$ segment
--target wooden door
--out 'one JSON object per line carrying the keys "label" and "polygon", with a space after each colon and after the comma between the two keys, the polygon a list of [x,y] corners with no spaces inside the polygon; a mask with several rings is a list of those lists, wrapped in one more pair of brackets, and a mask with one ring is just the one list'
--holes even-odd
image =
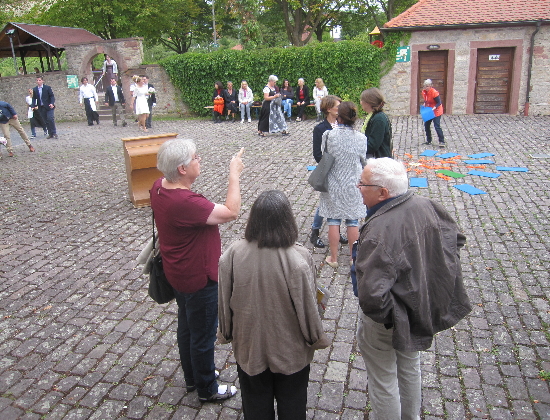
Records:
{"label": "wooden door", "polygon": [[419,89],[418,93],[419,97],[418,102],[418,111],[420,106],[424,104],[424,100],[421,92],[425,79],[431,79],[433,83],[433,87],[439,92],[442,104],[445,106],[447,78],[448,54],[447,49],[442,51],[419,51],[419,61],[418,84]]}
{"label": "wooden door", "polygon": [[514,48],[492,48],[488,49],[478,49],[477,54],[477,61],[476,84],[474,107],[474,113],[479,114],[504,114],[509,112],[510,93],[510,89],[512,77],[512,69],[514,54]]}

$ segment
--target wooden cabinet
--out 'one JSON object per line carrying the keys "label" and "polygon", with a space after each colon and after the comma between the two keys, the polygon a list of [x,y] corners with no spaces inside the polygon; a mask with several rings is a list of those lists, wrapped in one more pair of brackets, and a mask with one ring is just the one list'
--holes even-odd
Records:
{"label": "wooden cabinet", "polygon": [[137,208],[150,205],[150,200],[149,191],[155,180],[159,178],[163,175],[157,168],[157,153],[161,145],[166,141],[177,137],[178,133],[166,133],[155,135],[126,138],[122,138],[126,169],[130,199],[133,205]]}

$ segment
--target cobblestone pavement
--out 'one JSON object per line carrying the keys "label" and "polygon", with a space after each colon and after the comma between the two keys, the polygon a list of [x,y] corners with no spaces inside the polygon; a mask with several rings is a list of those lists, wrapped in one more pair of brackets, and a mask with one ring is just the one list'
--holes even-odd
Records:
{"label": "cobblestone pavement", "polygon": [[[129,200],[120,137],[140,135],[136,127],[114,127],[107,122],[90,128],[84,123],[58,123],[59,140],[35,139],[36,152],[31,154],[13,133],[16,157],[0,159],[1,203],[0,258],[0,419],[242,419],[240,395],[219,404],[200,404],[196,393],[186,394],[176,346],[177,304],[157,305],[147,295],[147,282],[135,260],[150,234],[150,208],[134,209]],[[422,419],[550,419],[550,394],[547,382],[538,375],[545,370],[550,377],[550,352],[549,159],[531,159],[530,153],[549,153],[550,117],[470,116],[444,116],[442,126],[448,141],[447,151],[463,155],[491,151],[496,165],[528,167],[530,172],[505,172],[497,179],[470,176],[460,179],[443,180],[427,169],[429,188],[417,192],[442,202],[458,221],[469,240],[461,255],[465,280],[474,308],[470,316],[452,329],[438,335],[432,348],[422,355],[423,395]],[[306,166],[313,163],[310,150],[313,121],[290,124],[291,136],[257,137],[254,124],[177,121],[155,121],[152,133],[177,132],[184,138],[195,138],[202,159],[202,172],[195,189],[214,201],[224,202],[229,159],[242,145],[246,148],[242,178],[243,206],[240,219],[220,227],[224,245],[242,236],[250,206],[261,190],[279,188],[291,199],[300,230],[300,240],[311,249],[307,236],[319,196],[307,184]],[[348,276],[348,249],[343,247],[338,271],[321,264],[327,250],[312,250],[319,267],[319,279],[333,294],[324,317],[324,327],[334,342],[330,348],[317,352],[311,370],[308,404],[308,419],[368,419],[365,368],[354,339],[358,307]],[[394,143],[400,158],[410,153],[414,162],[424,149],[421,119],[417,117],[393,117]],[[239,384],[230,345],[217,345],[216,360],[223,381]],[[469,195],[451,186],[467,182],[485,191],[485,195]],[[452,168],[464,174],[468,169],[462,165]],[[494,173],[494,164],[485,168]]]}

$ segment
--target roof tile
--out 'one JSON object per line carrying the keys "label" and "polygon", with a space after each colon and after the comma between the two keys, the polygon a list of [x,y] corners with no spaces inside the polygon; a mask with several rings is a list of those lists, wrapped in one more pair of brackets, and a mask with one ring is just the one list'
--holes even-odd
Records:
{"label": "roof tile", "polygon": [[550,0],[495,0],[419,0],[416,4],[385,24],[383,28],[402,28],[420,26],[438,26],[472,24],[550,20]]}

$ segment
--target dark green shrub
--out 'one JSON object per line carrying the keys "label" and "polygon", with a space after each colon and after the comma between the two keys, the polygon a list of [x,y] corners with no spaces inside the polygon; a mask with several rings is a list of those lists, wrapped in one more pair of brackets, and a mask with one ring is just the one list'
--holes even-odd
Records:
{"label": "dark green shrub", "polygon": [[330,93],[358,103],[361,91],[367,88],[380,85],[382,62],[393,64],[400,36],[386,37],[386,45],[381,49],[364,42],[356,41],[327,42],[301,47],[280,48],[242,51],[230,50],[223,50],[211,53],[188,53],[167,58],[160,63],[167,70],[173,84],[181,90],[184,101],[193,112],[207,116],[209,112],[203,107],[211,104],[211,97],[216,79],[223,82],[232,81],[235,88],[239,89],[241,80],[247,80],[257,100],[263,96],[261,92],[270,74],[277,75],[281,83],[284,78],[291,80],[292,86],[296,86],[298,78],[304,78],[311,93],[316,78],[322,77]]}

